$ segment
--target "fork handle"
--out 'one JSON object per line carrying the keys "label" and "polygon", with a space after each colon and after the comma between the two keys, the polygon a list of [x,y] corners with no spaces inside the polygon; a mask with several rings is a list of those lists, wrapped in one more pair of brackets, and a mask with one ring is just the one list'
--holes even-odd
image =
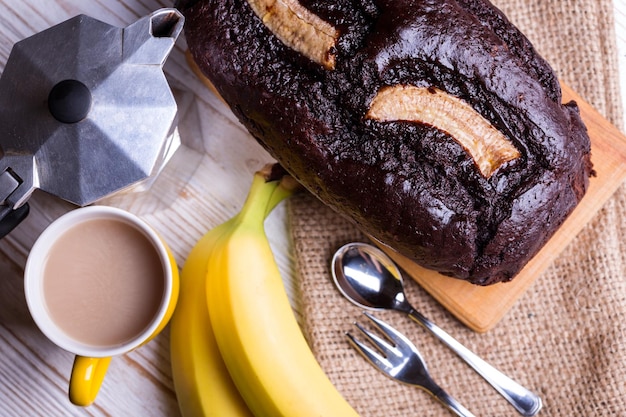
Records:
{"label": "fork handle", "polygon": [[462,405],[453,397],[446,392],[435,383],[431,381],[429,387],[425,387],[431,394],[451,411],[456,415],[460,417],[477,417]]}
{"label": "fork handle", "polygon": [[411,308],[408,313],[409,316],[429,331],[453,351],[480,375],[491,385],[510,403],[511,403],[520,414],[526,417],[530,417],[536,415],[542,407],[541,399],[537,395],[504,374],[482,359],[416,310]]}

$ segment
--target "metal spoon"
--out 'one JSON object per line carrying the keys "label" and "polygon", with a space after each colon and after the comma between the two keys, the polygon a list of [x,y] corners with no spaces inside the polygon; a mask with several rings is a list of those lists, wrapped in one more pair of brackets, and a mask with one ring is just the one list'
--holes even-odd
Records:
{"label": "metal spoon", "polygon": [[508,400],[522,416],[535,416],[542,407],[541,399],[535,394],[522,386],[483,360],[413,308],[407,300],[404,292],[402,278],[400,271],[390,258],[380,250],[372,245],[357,242],[347,244],[337,250],[331,262],[333,279],[341,293],[349,300],[360,307],[374,310],[391,309],[405,313],[429,331],[452,350]]}

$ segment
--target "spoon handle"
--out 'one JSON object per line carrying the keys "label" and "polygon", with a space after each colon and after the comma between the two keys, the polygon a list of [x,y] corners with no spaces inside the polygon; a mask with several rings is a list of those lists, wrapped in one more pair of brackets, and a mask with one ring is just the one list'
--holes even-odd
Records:
{"label": "spoon handle", "polygon": [[509,401],[521,415],[528,417],[536,415],[542,407],[541,399],[535,394],[501,372],[475,354],[435,324],[429,320],[413,308],[408,312],[409,316],[428,330],[452,350],[499,392],[503,397]]}

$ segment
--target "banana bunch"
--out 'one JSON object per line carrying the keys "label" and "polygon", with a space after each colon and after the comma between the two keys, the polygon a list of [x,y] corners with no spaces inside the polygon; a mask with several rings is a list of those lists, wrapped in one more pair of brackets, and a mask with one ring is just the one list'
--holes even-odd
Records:
{"label": "banana bunch", "polygon": [[219,352],[209,317],[206,299],[206,268],[209,256],[213,250],[218,239],[224,231],[228,230],[232,222],[229,221],[211,230],[200,239],[191,251],[181,272],[180,279],[180,291],[177,307],[170,321],[170,355],[174,385],[180,410],[183,417],[216,417],[220,416],[253,417],[232,381]]}
{"label": "banana bunch", "polygon": [[225,223],[213,229],[200,239],[191,252],[181,273],[181,289],[179,303],[170,325],[171,357],[175,389],[183,416],[215,416],[232,417],[246,416],[291,417],[323,416],[358,417],[356,413],[334,387],[313,356],[295,318],[264,230],[264,220],[274,207],[295,190],[293,179],[285,177],[280,181],[267,181],[268,173],[263,171],[255,174],[249,194],[240,213]]}

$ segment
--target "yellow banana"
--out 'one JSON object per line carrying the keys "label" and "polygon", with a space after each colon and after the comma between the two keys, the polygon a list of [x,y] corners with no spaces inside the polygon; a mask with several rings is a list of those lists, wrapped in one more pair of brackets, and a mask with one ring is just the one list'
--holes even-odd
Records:
{"label": "yellow banana", "polygon": [[335,388],[315,359],[297,323],[264,230],[266,208],[274,190],[271,184],[266,183],[261,175],[256,175],[246,201],[240,213],[232,219],[229,229],[219,239],[208,263],[206,295],[210,318],[221,354],[232,379],[249,408],[256,417],[321,417],[326,416],[355,417],[359,416]]}
{"label": "yellow banana", "polygon": [[229,221],[209,231],[199,240],[190,253],[181,272],[179,302],[170,323],[170,355],[174,385],[180,410],[183,417],[207,417],[214,416],[253,417],[232,381],[224,364],[218,349],[210,322],[205,293],[206,270],[208,258],[218,239],[229,227]]}
{"label": "yellow banana", "polygon": [[[208,260],[220,236],[229,231],[234,223],[232,219],[208,231],[196,244],[189,254],[181,273],[180,293],[177,308],[170,322],[170,354],[174,385],[182,417],[209,417],[214,416],[227,417],[253,417],[232,381],[218,349],[211,325],[205,292]],[[264,212],[267,216],[277,204],[292,193],[294,186],[286,176],[277,187],[275,181],[271,186],[276,187],[269,205]]]}

